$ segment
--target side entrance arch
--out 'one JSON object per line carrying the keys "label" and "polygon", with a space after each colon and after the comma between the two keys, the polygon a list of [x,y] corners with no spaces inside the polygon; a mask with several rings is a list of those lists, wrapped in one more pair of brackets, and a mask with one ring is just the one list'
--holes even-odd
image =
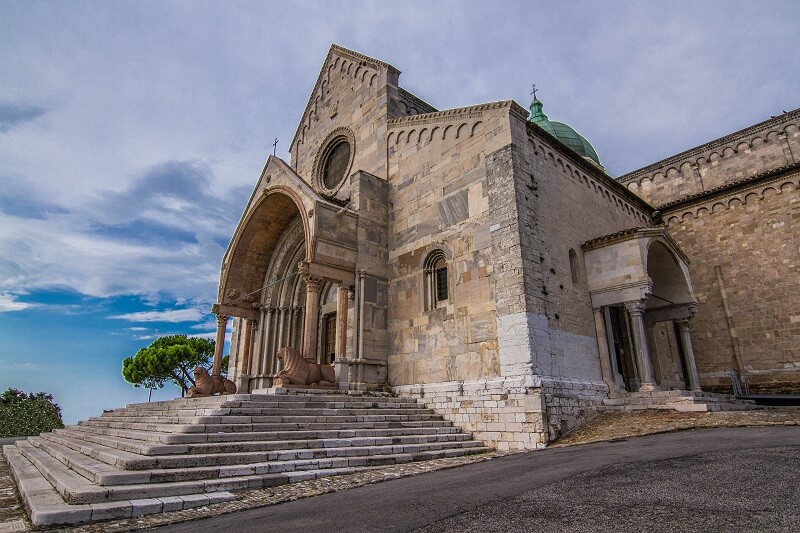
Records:
{"label": "side entrance arch", "polygon": [[589,241],[583,245],[589,285],[595,316],[595,324],[604,378],[612,391],[651,391],[663,388],[684,388],[699,392],[700,388],[689,332],[689,322],[697,308],[688,272],[688,259],[669,236],[664,228],[639,228]]}

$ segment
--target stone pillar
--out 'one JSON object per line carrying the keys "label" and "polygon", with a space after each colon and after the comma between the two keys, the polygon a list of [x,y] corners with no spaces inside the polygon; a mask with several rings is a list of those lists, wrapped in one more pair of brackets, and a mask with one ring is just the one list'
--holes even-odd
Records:
{"label": "stone pillar", "polygon": [[336,337],[335,350],[336,359],[345,359],[347,355],[346,345],[347,343],[347,319],[349,291],[347,287],[339,286],[337,293]]}
{"label": "stone pillar", "polygon": [[274,354],[272,347],[274,339],[274,307],[268,307],[265,313],[265,317],[262,323],[263,336],[259,368],[259,375],[262,376],[272,373],[272,369]]}
{"label": "stone pillar", "polygon": [[248,319],[244,319],[244,340],[243,353],[241,361],[241,367],[240,374],[248,376],[250,375],[250,363],[252,344],[253,320]]}
{"label": "stone pillar", "polygon": [[639,376],[641,380],[640,391],[652,391],[658,389],[654,381],[652,365],[647,340],[644,322],[644,303],[640,301],[634,302],[625,302],[625,306],[631,318],[637,364],[639,368]]}
{"label": "stone pillar", "polygon": [[651,356],[650,360],[652,365],[654,382],[659,383],[663,382],[663,373],[660,364],[660,359],[661,355],[659,351],[657,343],[655,341],[655,322],[645,322],[645,341]]}
{"label": "stone pillar", "polygon": [[299,334],[302,326],[302,322],[299,322],[301,308],[294,305],[291,309],[291,318],[290,327],[289,344],[293,347],[297,348]]}
{"label": "stone pillar", "polygon": [[287,312],[287,308],[281,307],[277,309],[276,328],[275,360],[275,374],[281,369],[277,367],[281,364],[277,361],[277,354],[285,345],[285,335],[284,335]]}
{"label": "stone pillar", "polygon": [[229,317],[226,315],[217,315],[217,329],[215,345],[215,351],[212,366],[211,376],[220,376],[222,360],[222,354],[224,346],[227,324]]}
{"label": "stone pillar", "polygon": [[594,310],[594,316],[596,333],[601,370],[603,379],[607,384],[609,388],[609,392],[616,392],[616,387],[611,358],[609,350],[608,338],[605,323],[604,308],[599,308]]}
{"label": "stone pillar", "polygon": [[318,330],[319,301],[321,284],[321,280],[309,276],[305,279],[306,285],[306,298],[304,328],[303,341],[303,349],[302,353],[305,358],[310,361],[316,361],[316,357]]}
{"label": "stone pillar", "polygon": [[680,333],[684,359],[687,372],[687,378],[690,389],[694,392],[701,392],[694,354],[691,342],[689,327],[689,318],[676,320]]}

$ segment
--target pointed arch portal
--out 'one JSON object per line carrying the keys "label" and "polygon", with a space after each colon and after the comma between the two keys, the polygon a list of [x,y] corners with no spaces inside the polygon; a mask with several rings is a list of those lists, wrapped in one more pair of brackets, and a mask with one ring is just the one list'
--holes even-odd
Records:
{"label": "pointed arch portal", "polygon": [[236,352],[235,375],[254,375],[255,381],[240,388],[249,389],[271,386],[271,379],[279,369],[275,355],[279,349],[287,346],[299,349],[307,359],[318,360],[318,333],[320,329],[320,288],[335,284],[342,287],[351,287],[355,280],[357,215],[320,197],[283,162],[277,158],[270,157],[225,255],[221,272],[218,299],[212,310],[218,315],[217,349],[212,373],[218,374],[228,316],[235,317],[234,328],[238,333],[236,351],[232,344],[232,360]]}

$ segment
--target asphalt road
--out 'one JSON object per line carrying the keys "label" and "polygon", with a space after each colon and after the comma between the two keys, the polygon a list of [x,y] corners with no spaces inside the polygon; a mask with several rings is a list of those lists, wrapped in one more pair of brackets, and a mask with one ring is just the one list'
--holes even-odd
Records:
{"label": "asphalt road", "polygon": [[582,532],[685,531],[800,531],[800,430],[797,426],[686,431],[624,440],[519,454],[456,468],[381,483],[282,504],[161,528],[157,531],[188,532],[225,530],[240,533],[253,531],[330,532],[443,532],[578,531]]}

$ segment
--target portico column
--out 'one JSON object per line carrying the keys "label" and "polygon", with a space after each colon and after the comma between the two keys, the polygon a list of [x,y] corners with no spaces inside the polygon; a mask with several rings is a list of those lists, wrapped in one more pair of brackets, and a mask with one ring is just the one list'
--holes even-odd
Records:
{"label": "portico column", "polygon": [[336,359],[346,359],[347,327],[347,322],[348,300],[349,291],[347,287],[339,285],[337,293],[336,337],[335,350]]}
{"label": "portico column", "polygon": [[678,324],[686,367],[688,376],[687,375],[690,389],[695,392],[701,392],[697,370],[690,335],[688,317],[674,321]]}
{"label": "portico column", "polygon": [[249,319],[243,319],[244,323],[244,341],[243,354],[241,362],[241,366],[240,375],[248,375],[250,374],[249,370],[252,345],[253,320]]}
{"label": "portico column", "polygon": [[217,331],[216,336],[214,357],[213,359],[211,376],[220,376],[222,360],[222,353],[223,351],[227,324],[229,317],[226,315],[219,314],[217,317]]}
{"label": "portico column", "polygon": [[655,391],[657,387],[654,381],[649,349],[646,336],[644,321],[644,303],[640,301],[634,302],[625,302],[625,306],[631,318],[634,341],[634,347],[641,380],[640,391]]}
{"label": "portico column", "polygon": [[306,298],[304,328],[303,345],[303,355],[307,360],[316,361],[316,354],[318,331],[319,299],[320,294],[321,280],[309,276],[305,279],[306,285]]}

